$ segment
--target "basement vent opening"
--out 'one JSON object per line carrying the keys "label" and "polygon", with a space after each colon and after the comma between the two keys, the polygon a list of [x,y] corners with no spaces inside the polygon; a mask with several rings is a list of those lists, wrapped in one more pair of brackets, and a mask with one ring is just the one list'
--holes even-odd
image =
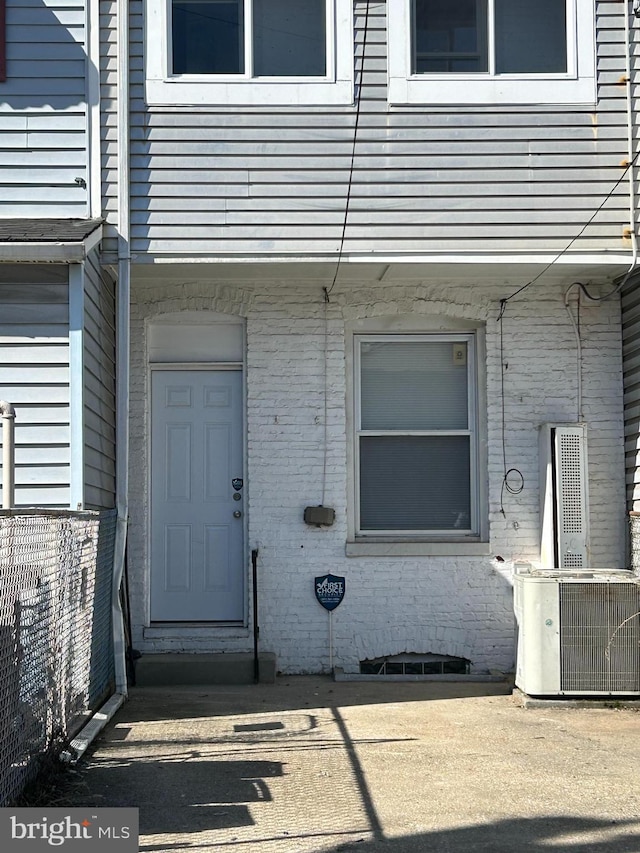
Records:
{"label": "basement vent opening", "polygon": [[466,659],[452,656],[431,654],[401,654],[360,661],[360,674],[371,675],[445,675],[449,674],[466,675],[470,674],[470,661]]}

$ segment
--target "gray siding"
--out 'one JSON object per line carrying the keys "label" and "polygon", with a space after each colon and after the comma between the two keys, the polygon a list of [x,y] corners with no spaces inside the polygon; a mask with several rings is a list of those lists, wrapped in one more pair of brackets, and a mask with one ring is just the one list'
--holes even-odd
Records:
{"label": "gray siding", "polygon": [[[598,104],[595,112],[588,107],[497,107],[478,108],[390,107],[387,102],[386,43],[386,3],[371,1],[361,106],[345,252],[465,252],[561,251],[573,240],[572,251],[630,249],[622,231],[628,226],[628,190],[625,177],[590,225],[579,234],[623,174],[621,163],[627,156],[624,44],[624,4],[600,1],[597,5],[598,55]],[[355,107],[147,109],[144,102],[143,3],[133,0],[131,7],[131,174],[132,248],[134,252],[217,255],[259,253],[336,254],[342,231],[355,123]],[[115,252],[116,195],[116,156],[114,118],[117,91],[114,20],[103,32],[104,160],[109,252]],[[363,50],[365,3],[356,1],[355,61],[358,81]],[[115,2],[104,5],[114,15]]]}
{"label": "gray siding", "polygon": [[85,22],[85,0],[6,0],[7,80],[0,83],[0,125],[3,131],[0,137],[0,216],[79,217],[87,215],[87,190],[76,182],[76,177],[87,181],[87,148]]}
{"label": "gray siding", "polygon": [[635,511],[640,511],[640,283],[636,282],[626,288],[622,297],[623,368],[624,382],[625,450],[627,493],[627,509]]}
{"label": "gray siding", "polygon": [[99,268],[97,252],[93,252],[85,264],[84,374],[84,418],[85,472],[84,477],[85,507],[93,509],[108,508],[114,506],[115,484],[115,295],[114,282]]}
{"label": "gray siding", "polygon": [[0,398],[12,403],[16,410],[15,434],[16,438],[16,506],[68,506],[70,498],[69,353],[68,334],[68,270],[66,266],[42,265],[8,265],[0,265]]}

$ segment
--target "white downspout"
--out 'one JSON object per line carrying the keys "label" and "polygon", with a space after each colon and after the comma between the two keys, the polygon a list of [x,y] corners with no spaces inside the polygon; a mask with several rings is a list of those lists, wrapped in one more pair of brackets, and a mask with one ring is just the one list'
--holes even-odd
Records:
{"label": "white downspout", "polygon": [[119,594],[124,571],[128,520],[129,414],[130,267],[129,166],[129,20],[128,0],[119,0],[117,7],[117,69],[118,91],[117,124],[118,174],[118,278],[116,366],[116,497],[117,521],[114,562],[113,593],[114,652],[115,658],[116,692],[127,695],[126,645],[123,614]]}
{"label": "white downspout", "polygon": [[14,432],[15,412],[14,408],[10,403],[0,400],[0,416],[3,421],[2,439],[3,439],[2,492],[3,498],[2,509],[12,509],[15,502],[15,445]]}

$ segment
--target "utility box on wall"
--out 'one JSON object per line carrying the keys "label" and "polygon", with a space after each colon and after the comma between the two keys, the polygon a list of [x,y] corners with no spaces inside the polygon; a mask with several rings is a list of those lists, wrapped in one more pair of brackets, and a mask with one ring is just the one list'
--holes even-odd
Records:
{"label": "utility box on wall", "polygon": [[335,520],[335,511],[332,507],[318,506],[307,506],[304,511],[304,521],[308,524],[318,526],[332,526]]}

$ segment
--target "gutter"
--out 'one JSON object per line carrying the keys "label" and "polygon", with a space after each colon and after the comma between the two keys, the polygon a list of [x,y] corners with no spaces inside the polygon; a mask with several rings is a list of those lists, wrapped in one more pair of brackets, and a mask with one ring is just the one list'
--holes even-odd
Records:
{"label": "gutter", "polygon": [[124,696],[128,694],[124,617],[120,599],[120,590],[124,573],[128,520],[129,413],[130,261],[129,168],[129,0],[120,0],[117,5],[117,68],[118,90],[117,121],[118,180],[118,249],[116,387],[116,504],[117,514],[113,580],[113,613],[116,692]]}
{"label": "gutter", "polygon": [[0,243],[0,262],[59,263],[80,263],[87,259],[87,255],[102,241],[103,231],[102,226],[99,226],[82,241],[64,242],[13,241]]}

